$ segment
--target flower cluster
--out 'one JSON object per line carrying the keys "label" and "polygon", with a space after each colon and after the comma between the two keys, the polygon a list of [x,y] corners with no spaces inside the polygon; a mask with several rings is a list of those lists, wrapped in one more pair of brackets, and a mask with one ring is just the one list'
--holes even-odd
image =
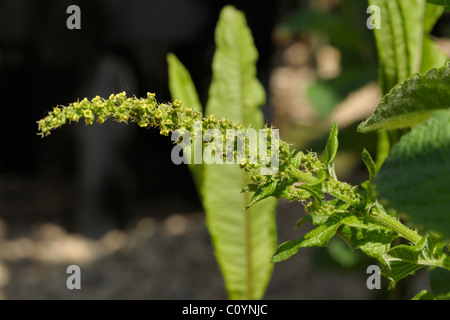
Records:
{"label": "flower cluster", "polygon": [[[150,127],[159,128],[161,134],[166,136],[175,131],[181,132],[187,131],[192,135],[198,130],[207,135],[213,130],[225,139],[229,129],[245,133],[252,128],[233,123],[225,118],[217,119],[212,115],[204,118],[202,113],[195,111],[191,108],[183,108],[180,100],[176,100],[171,103],[158,103],[153,93],[148,93],[146,98],[127,97],[123,92],[116,95],[111,95],[107,100],[96,96],[93,100],[84,99],[64,107],[59,106],[50,111],[47,116],[37,122],[40,136],[44,137],[49,135],[54,130],[68,123],[77,122],[83,117],[86,124],[92,124],[96,121],[100,124],[111,118],[119,122],[135,122],[141,127]],[[242,169],[252,173],[251,180],[252,190],[262,190],[271,185],[278,185],[270,195],[286,198],[293,201],[309,201],[314,198],[321,201],[325,192],[343,200],[352,200],[359,196],[355,188],[336,180],[325,181],[324,176],[326,167],[318,158],[316,153],[291,150],[290,146],[276,137],[279,169],[274,174],[261,174],[260,167],[267,166],[267,162],[257,153],[258,161],[250,157],[249,144],[244,142],[245,148],[245,156],[240,158],[238,163]],[[237,160],[236,145],[239,139],[249,139],[246,135],[237,138],[233,146],[222,149],[216,148],[214,152],[221,152],[224,160],[231,154]],[[273,127],[266,127],[263,138],[267,140],[268,150],[266,157],[270,157],[273,151]],[[208,147],[215,143],[215,139],[212,135],[210,141],[201,141]],[[181,135],[175,143],[180,143]],[[320,206],[313,206],[322,211]],[[326,208],[328,213],[331,208]]]}
{"label": "flower cluster", "polygon": [[[180,100],[176,100],[171,103],[158,103],[153,93],[148,93],[146,98],[127,97],[124,91],[116,95],[111,95],[107,100],[98,96],[90,100],[84,99],[64,107],[59,106],[50,111],[47,116],[37,122],[39,133],[42,137],[50,135],[52,131],[66,124],[79,121],[82,117],[88,125],[92,124],[96,121],[101,124],[105,122],[108,118],[112,118],[116,121],[125,123],[134,122],[141,127],[152,127],[159,128],[160,134],[166,136],[175,131],[181,132],[186,131],[190,132],[191,136],[195,134],[208,135],[211,130],[218,130],[223,136],[223,142],[226,138],[227,130],[231,129],[244,134],[237,137],[236,142],[230,148],[222,151],[224,160],[231,151],[234,157],[237,157],[236,146],[239,139],[246,139],[245,133],[252,128],[247,128],[239,124],[235,124],[225,118],[217,119],[212,115],[203,119],[202,113],[195,111],[191,108],[183,108]],[[260,163],[267,163],[267,161],[259,161],[255,163],[254,159],[249,159],[248,143],[244,142],[246,158],[240,159],[239,165],[246,171],[251,171],[258,168]],[[278,146],[280,151],[280,160],[283,164],[289,156],[290,149],[285,143],[281,142]],[[269,146],[267,156],[270,157],[271,151],[272,128],[266,127],[264,132]],[[209,141],[202,141],[206,145],[212,145],[215,141],[213,136]],[[194,132],[199,122],[202,132],[198,133]],[[179,143],[182,135],[180,137],[175,143]]]}

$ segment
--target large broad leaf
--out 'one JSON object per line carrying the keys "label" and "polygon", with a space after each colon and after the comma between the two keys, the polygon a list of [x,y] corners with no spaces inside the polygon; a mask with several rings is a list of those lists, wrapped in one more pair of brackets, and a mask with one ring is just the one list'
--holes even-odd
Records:
{"label": "large broad leaf", "polygon": [[380,69],[380,85],[384,94],[390,91],[396,84],[405,80],[414,73],[423,72],[432,67],[437,67],[442,65],[446,58],[443,54],[439,52],[435,46],[428,37],[432,27],[442,13],[444,8],[427,3],[423,0],[369,0],[369,5],[377,5],[380,9],[381,29],[374,29],[376,41],[378,49]]}
{"label": "large broad leaf", "polygon": [[425,119],[429,117],[432,112],[441,109],[448,109],[450,106],[450,64],[441,68],[429,70],[426,74],[421,76],[416,74],[404,82],[394,87],[388,94],[384,96],[375,110],[372,116],[358,126],[358,131],[362,132],[366,132],[383,129],[396,129],[409,127],[421,122]]}
{"label": "large broad leaf", "polygon": [[387,202],[387,206],[407,215],[412,223],[441,233],[450,239],[450,206],[449,202],[450,188],[450,110],[443,110],[434,112],[431,117],[422,124],[416,126],[407,134],[403,136],[397,144],[393,147],[389,156],[375,178],[376,187],[381,200]]}
{"label": "large broad leaf", "polygon": [[[244,209],[250,202],[251,194],[240,192],[249,182],[247,175],[237,164],[215,164],[204,166],[203,201],[207,215],[206,222],[211,234],[217,259],[224,277],[230,299],[257,299],[261,298],[271,277],[273,266],[270,262],[271,256],[275,250],[277,241],[276,236],[275,211],[276,199],[268,198],[256,204],[246,211]],[[224,116],[229,119],[257,129],[263,127],[263,116],[260,108],[265,100],[265,92],[256,77],[257,50],[254,46],[252,36],[243,14],[229,5],[222,10],[216,30],[216,50],[213,61],[213,76],[205,115],[213,115],[217,118]]]}

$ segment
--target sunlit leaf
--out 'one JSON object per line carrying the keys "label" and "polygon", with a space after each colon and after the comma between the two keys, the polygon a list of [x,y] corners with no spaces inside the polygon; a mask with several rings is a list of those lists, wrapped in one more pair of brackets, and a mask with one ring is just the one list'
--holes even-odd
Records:
{"label": "sunlit leaf", "polygon": [[[248,174],[236,164],[204,165],[203,197],[206,214],[206,222],[211,235],[216,256],[224,278],[230,299],[261,299],[271,277],[273,267],[269,260],[276,247],[275,207],[277,200],[272,197],[260,201],[244,212],[251,199],[251,193],[240,193],[249,182]],[[229,120],[259,129],[263,127],[263,115],[260,109],[265,100],[265,91],[256,76],[256,64],[258,53],[254,45],[252,36],[243,13],[230,6],[226,6],[221,12],[215,35],[216,43],[216,50],[213,61],[213,74],[205,116],[213,115],[217,118],[224,116]]]}
{"label": "sunlit leaf", "polygon": [[370,118],[365,121],[358,126],[358,131],[362,132],[366,132],[383,129],[394,129],[410,127],[421,122],[430,116],[433,111],[450,108],[450,65],[437,69],[432,69],[424,75],[414,75],[406,81],[396,86],[385,96],[382,99]]}

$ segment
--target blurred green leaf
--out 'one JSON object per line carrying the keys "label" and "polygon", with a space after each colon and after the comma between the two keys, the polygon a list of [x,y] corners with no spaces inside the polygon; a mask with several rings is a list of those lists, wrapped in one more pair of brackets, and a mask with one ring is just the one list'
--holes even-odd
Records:
{"label": "blurred green leaf", "polygon": [[450,270],[446,270],[441,268],[432,268],[429,272],[429,279],[430,285],[434,295],[439,299],[445,299],[450,300]]}
{"label": "blurred green leaf", "polygon": [[369,0],[369,5],[377,5],[381,11],[380,15],[382,20],[380,29],[374,29],[375,37],[378,49],[379,63],[380,83],[383,93],[389,92],[396,84],[405,80],[413,74],[420,72],[424,72],[433,67],[439,67],[444,63],[445,58],[430,41],[428,38],[429,33],[442,12],[443,9],[427,3],[422,0]]}
{"label": "blurred green leaf", "polygon": [[327,248],[328,254],[344,268],[349,268],[353,266],[358,262],[359,258],[355,253],[350,250],[348,246],[346,246],[343,242],[336,238],[334,238],[329,241]]}
{"label": "blurred green leaf", "polygon": [[[275,198],[264,199],[244,212],[244,208],[250,203],[251,194],[240,192],[249,182],[249,178],[244,170],[240,169],[239,164],[213,165],[204,166],[203,200],[206,213],[206,222],[211,235],[216,256],[223,275],[230,299],[261,299],[271,277],[273,266],[269,261],[276,247],[275,207],[277,202]],[[215,35],[216,43],[216,50],[213,60],[213,75],[205,116],[214,115],[217,119],[223,116],[230,120],[258,129],[263,127],[263,115],[260,109],[265,100],[265,91],[256,76],[256,63],[258,55],[251,33],[247,26],[244,14],[233,7],[227,5],[221,12]]]}
{"label": "blurred green leaf", "polygon": [[[200,102],[196,88],[189,72],[174,54],[169,53],[167,56],[169,79],[169,87],[172,99],[179,99],[187,107],[199,112],[203,112],[202,106]],[[203,178],[203,168],[201,164],[195,164],[193,160],[188,166],[194,180],[197,190],[201,193]]]}
{"label": "blurred green leaf", "polygon": [[326,83],[320,81],[316,81],[307,87],[307,91],[306,93],[309,101],[311,102],[320,118],[325,118],[331,113],[335,106],[341,102],[344,97],[337,92],[335,88]]}

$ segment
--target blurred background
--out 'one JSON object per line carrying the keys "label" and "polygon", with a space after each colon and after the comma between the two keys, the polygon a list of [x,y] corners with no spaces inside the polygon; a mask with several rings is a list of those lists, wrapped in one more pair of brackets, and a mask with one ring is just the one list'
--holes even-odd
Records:
{"label": "blurred background", "polygon": [[[0,0],[0,299],[226,299],[226,294],[204,222],[204,214],[187,168],[173,164],[170,159],[171,141],[154,130],[110,122],[87,127],[82,123],[64,127],[45,139],[38,137],[36,122],[55,106],[99,95],[104,97],[123,91],[139,97],[153,91],[161,102],[169,100],[166,54],[174,52],[190,71],[203,103],[207,100],[214,46],[214,30],[221,7],[231,3],[244,12],[259,52],[258,75],[267,92],[267,102],[263,108],[267,121],[278,127],[282,138],[297,148],[321,150],[330,124],[338,120],[340,128],[340,150],[336,163],[339,179],[358,184],[368,178],[359,157],[363,147],[375,151],[375,136],[356,134],[356,125],[371,113],[380,97],[377,82],[377,56],[372,31],[367,29],[367,1],[345,0],[285,0],[260,2],[248,1],[173,0],[166,1],[119,0],[74,1],[56,0]],[[337,240],[324,249],[307,249],[285,262],[277,264],[265,299],[373,299],[387,297],[386,291],[369,291],[366,286],[366,267],[373,262],[357,253],[351,253]],[[297,204],[280,201],[277,210],[279,243],[299,237],[294,224],[304,214]],[[450,22],[446,13],[432,31],[444,51],[449,52]],[[68,290],[66,268],[71,264],[80,265],[82,272],[82,290]],[[70,30],[66,27],[67,7],[74,4],[81,8],[81,30]],[[426,278],[419,276],[399,293],[409,298],[426,285]]]}

